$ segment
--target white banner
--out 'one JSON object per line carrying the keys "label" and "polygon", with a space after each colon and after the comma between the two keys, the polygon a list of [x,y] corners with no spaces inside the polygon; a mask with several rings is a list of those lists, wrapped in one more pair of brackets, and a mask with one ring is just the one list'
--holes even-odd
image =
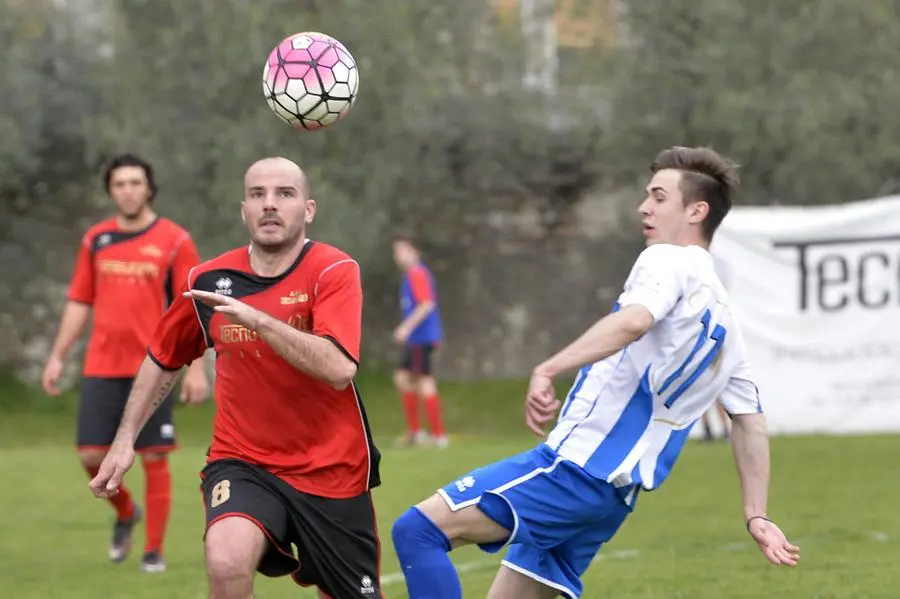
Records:
{"label": "white banner", "polygon": [[733,310],[741,324],[762,402],[772,433],[851,433],[900,431],[900,196],[826,207],[735,207],[716,234],[711,250],[718,263],[723,281],[729,291]]}

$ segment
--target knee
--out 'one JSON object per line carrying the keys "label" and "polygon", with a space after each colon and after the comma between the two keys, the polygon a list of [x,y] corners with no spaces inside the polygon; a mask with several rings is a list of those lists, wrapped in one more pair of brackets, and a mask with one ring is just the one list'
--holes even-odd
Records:
{"label": "knee", "polygon": [[393,376],[393,381],[396,388],[400,391],[405,393],[413,390],[412,379],[411,374],[407,371],[400,369],[394,371]]}
{"label": "knee", "polygon": [[421,376],[417,382],[417,391],[420,396],[425,397],[431,397],[437,395],[437,385],[433,376],[429,375]]}
{"label": "knee", "polygon": [[207,532],[205,543],[206,563],[207,571],[211,586],[215,588],[231,587],[240,582],[252,583],[253,576],[265,546],[265,540],[254,524],[242,519],[228,518],[212,525]]}
{"label": "knee", "polygon": [[145,465],[154,463],[163,462],[167,460],[167,453],[148,452],[141,455],[142,460]]}
{"label": "knee", "polygon": [[221,542],[212,542],[208,540],[206,544],[206,564],[210,585],[215,588],[228,587],[239,581],[252,581],[255,565],[246,560],[246,553],[233,545]]}
{"label": "knee", "polygon": [[401,561],[409,560],[424,550],[439,549],[445,552],[450,551],[451,547],[448,538],[429,518],[416,508],[410,508],[394,521],[392,528],[392,539],[395,551]]}
{"label": "knee", "polygon": [[78,452],[79,458],[84,467],[89,468],[98,468],[101,464],[107,453],[105,449],[79,449]]}

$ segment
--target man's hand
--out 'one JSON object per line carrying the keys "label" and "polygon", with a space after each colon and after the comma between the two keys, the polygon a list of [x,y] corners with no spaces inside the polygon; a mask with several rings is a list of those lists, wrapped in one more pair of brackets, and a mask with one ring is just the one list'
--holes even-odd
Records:
{"label": "man's hand", "polygon": [[264,313],[232,297],[214,293],[197,290],[190,290],[184,293],[184,297],[190,297],[199,301],[219,312],[223,313],[232,323],[241,325],[251,330],[257,330],[260,320],[264,317]]}
{"label": "man's hand", "polygon": [[774,565],[796,566],[800,558],[800,549],[788,541],[785,535],[775,523],[763,518],[757,517],[750,520],[748,530],[764,556]]}
{"label": "man's hand", "polygon": [[397,344],[402,345],[406,343],[412,331],[407,327],[401,324],[394,330],[393,335],[393,339]]}
{"label": "man's hand", "polygon": [[531,377],[525,403],[526,421],[527,427],[540,437],[545,437],[544,427],[554,419],[557,410],[561,404],[555,396],[555,390],[552,382],[552,378],[546,375],[534,372]]}
{"label": "man's hand", "polygon": [[42,375],[42,386],[45,392],[51,396],[58,396],[61,392],[57,385],[64,369],[64,361],[55,355],[51,355],[48,360]]}
{"label": "man's hand", "polygon": [[115,442],[104,459],[96,476],[90,481],[89,485],[95,496],[99,498],[109,498],[118,494],[120,486],[125,475],[132,466],[135,458],[135,452],[131,444],[126,444]]}
{"label": "man's hand", "polygon": [[203,366],[201,358],[197,365],[189,367],[182,381],[180,393],[180,401],[189,405],[193,405],[201,403],[208,398],[210,389],[209,383],[205,372]]}

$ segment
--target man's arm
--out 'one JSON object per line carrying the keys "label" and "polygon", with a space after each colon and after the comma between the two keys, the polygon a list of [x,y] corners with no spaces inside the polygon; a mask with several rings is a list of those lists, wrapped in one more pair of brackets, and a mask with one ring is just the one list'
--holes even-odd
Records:
{"label": "man's arm", "polygon": [[58,333],[50,353],[51,358],[64,361],[72,347],[83,332],[89,318],[91,310],[91,305],[69,300],[66,305],[63,312]]}
{"label": "man's arm", "polygon": [[733,454],[741,485],[744,522],[756,516],[766,516],[770,468],[769,441],[765,416],[761,413],[733,414],[731,439]]}
{"label": "man's arm", "polygon": [[295,368],[313,377],[324,381],[336,389],[342,390],[350,384],[357,371],[357,366],[334,342],[329,339],[297,330],[288,324],[261,312],[255,331],[284,359]]}
{"label": "man's arm", "polygon": [[399,326],[402,329],[408,331],[414,331],[434,310],[437,304],[432,300],[424,300],[416,305],[412,312],[403,320]]}
{"label": "man's arm", "polygon": [[136,376],[123,413],[114,443],[133,447],[139,434],[151,416],[169,394],[176,382],[179,370],[165,370],[148,355],[144,360]]}
{"label": "man's arm", "polygon": [[563,372],[579,368],[598,361],[616,353],[646,333],[654,325],[654,318],[648,309],[639,304],[633,304],[606,316],[597,322],[576,340],[534,369],[535,374],[552,378]]}

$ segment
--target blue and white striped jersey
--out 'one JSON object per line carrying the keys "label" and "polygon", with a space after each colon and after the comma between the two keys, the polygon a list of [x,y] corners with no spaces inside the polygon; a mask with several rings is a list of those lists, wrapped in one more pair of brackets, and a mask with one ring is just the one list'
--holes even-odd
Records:
{"label": "blue and white striped jersey", "polygon": [[590,475],[621,487],[635,484],[649,490],[659,487],[669,474],[688,437],[692,425],[719,399],[730,414],[761,413],[757,390],[750,377],[742,335],[730,311],[727,294],[715,271],[712,256],[701,247],[660,244],[647,247],[636,260],[615,309],[636,304],[646,307],[656,321],[646,334],[609,358],[582,368],[569,392],[556,425],[545,442],[562,457],[581,466]]}

